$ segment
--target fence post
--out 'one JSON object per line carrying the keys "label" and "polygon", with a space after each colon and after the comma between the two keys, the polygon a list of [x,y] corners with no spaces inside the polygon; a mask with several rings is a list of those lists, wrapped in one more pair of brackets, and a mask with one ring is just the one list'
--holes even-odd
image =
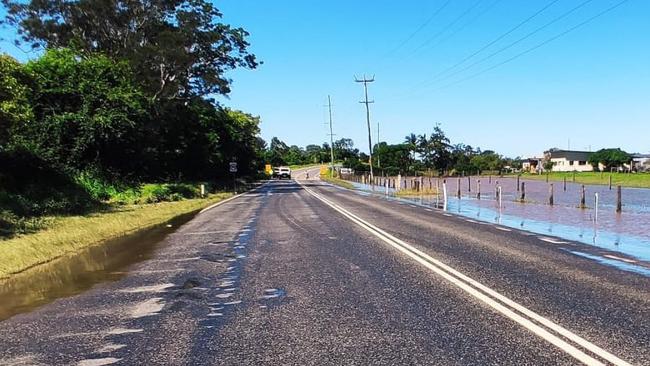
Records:
{"label": "fence post", "polygon": [[609,190],[613,189],[612,188],[612,176],[610,172],[609,179]]}
{"label": "fence post", "polygon": [[621,213],[622,211],[622,190],[621,185],[618,185],[617,188],[617,196],[616,211],[617,213]]}
{"label": "fence post", "polygon": [[519,186],[520,182],[520,176],[518,173],[517,177],[517,181],[516,183],[518,193],[520,190]]}
{"label": "fence post", "polygon": [[447,193],[446,180],[443,180],[442,186],[443,188],[443,210],[446,211],[447,211]]}
{"label": "fence post", "polygon": [[594,224],[597,224],[598,219],[599,201],[599,194],[597,193],[595,193],[595,209]]}
{"label": "fence post", "polygon": [[521,202],[525,202],[525,194],[526,196],[525,189],[525,182],[521,182],[521,199],[520,197]]}
{"label": "fence post", "polygon": [[552,182],[549,187],[549,205],[552,206],[554,205],[554,185]]}
{"label": "fence post", "polygon": [[398,174],[397,179],[397,188],[396,188],[398,191],[401,190],[401,174]]}
{"label": "fence post", "polygon": [[461,178],[458,178],[457,183],[457,197],[460,198],[461,198]]}
{"label": "fence post", "polygon": [[468,185],[468,192],[471,193],[471,177],[469,176],[467,177]]}
{"label": "fence post", "polygon": [[586,209],[585,198],[585,188],[584,183],[581,187],[581,191],[580,208],[584,209],[585,207]]}
{"label": "fence post", "polygon": [[477,181],[477,199],[480,200],[481,198],[481,182],[479,178]]}
{"label": "fence post", "polygon": [[563,179],[563,191],[565,191],[565,193],[567,189],[566,180],[566,176],[564,176]]}

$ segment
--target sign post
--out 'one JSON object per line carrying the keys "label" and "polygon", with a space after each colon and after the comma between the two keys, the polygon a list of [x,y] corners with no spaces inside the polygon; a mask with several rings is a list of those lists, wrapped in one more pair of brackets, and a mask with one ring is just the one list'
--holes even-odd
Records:
{"label": "sign post", "polygon": [[235,194],[237,194],[236,179],[236,174],[238,169],[237,164],[237,162],[230,162],[229,165],[229,170],[232,174],[233,176],[233,189]]}

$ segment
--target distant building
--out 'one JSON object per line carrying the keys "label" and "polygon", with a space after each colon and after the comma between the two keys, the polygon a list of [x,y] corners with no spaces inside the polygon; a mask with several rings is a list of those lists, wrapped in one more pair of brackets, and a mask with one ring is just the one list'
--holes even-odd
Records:
{"label": "distant building", "polygon": [[552,171],[557,172],[570,172],[574,171],[583,172],[589,172],[594,170],[592,165],[588,162],[591,152],[583,151],[559,150],[550,150],[545,153],[545,161],[551,161],[553,165]]}
{"label": "distant building", "polygon": [[632,168],[633,170],[642,171],[650,171],[650,154],[632,154]]}
{"label": "distant building", "polygon": [[522,169],[524,172],[535,173],[539,173],[543,171],[543,162],[544,158],[532,157],[530,158],[524,159],[522,162]]}

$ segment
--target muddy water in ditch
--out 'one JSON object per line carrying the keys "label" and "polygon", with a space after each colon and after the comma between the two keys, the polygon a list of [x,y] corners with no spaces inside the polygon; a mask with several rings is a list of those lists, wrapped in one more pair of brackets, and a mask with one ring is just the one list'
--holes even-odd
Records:
{"label": "muddy water in ditch", "polygon": [[104,244],[88,248],[78,253],[60,258],[48,263],[43,264],[16,275],[7,280],[0,280],[0,321],[21,313],[28,312],[35,308],[51,302],[59,298],[71,296],[85,291],[99,283],[119,280],[127,274],[128,267],[152,257],[156,249],[165,237],[179,226],[190,220],[197,213],[189,213],[173,219],[166,223],[133,235],[108,241]]}

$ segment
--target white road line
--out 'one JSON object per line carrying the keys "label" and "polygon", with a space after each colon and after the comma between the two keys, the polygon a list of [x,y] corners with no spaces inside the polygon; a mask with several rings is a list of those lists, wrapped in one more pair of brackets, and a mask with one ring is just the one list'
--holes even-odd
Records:
{"label": "white road line", "polygon": [[603,257],[621,261],[628,263],[638,263],[638,261],[621,257],[615,256],[616,255],[605,254],[607,255],[603,255]]}
{"label": "white road line", "polygon": [[[403,241],[391,235],[351,213],[343,208],[309,189],[304,187],[307,192],[380,239],[466,292],[527,329],[560,349],[577,360],[587,365],[604,365],[604,363],[580,350],[575,346],[566,341],[570,341],[599,357],[606,360],[615,365],[631,365],[625,361],[621,359],[544,317],[534,312],[465,275]],[[563,339],[550,332],[552,331],[566,339]]]}
{"label": "white road line", "polygon": [[555,244],[566,244],[569,242],[563,241],[562,241],[547,237],[539,237],[537,238],[543,241]]}
{"label": "white road line", "polygon": [[255,192],[261,188],[269,184],[269,182],[265,182],[259,186],[247,192],[235,195],[229,198],[215,203],[201,210],[199,213],[200,214],[219,206],[245,195],[249,195]]}
{"label": "white road line", "polygon": [[113,364],[118,362],[122,359],[119,358],[109,357],[108,358],[88,359],[79,361],[77,365],[80,366],[100,366]]}

